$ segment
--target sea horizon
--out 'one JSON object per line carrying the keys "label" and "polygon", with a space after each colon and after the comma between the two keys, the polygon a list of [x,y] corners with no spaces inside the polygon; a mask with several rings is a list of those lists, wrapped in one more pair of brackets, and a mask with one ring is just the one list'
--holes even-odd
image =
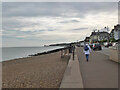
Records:
{"label": "sea horizon", "polygon": [[30,57],[29,55],[33,55],[39,53],[45,52],[57,49],[65,47],[63,46],[46,46],[48,47],[40,46],[39,47],[35,46],[34,47],[32,46],[28,47],[4,47],[0,48],[1,50],[0,54],[2,55],[2,58],[0,58],[0,62],[5,61],[11,60],[19,58]]}

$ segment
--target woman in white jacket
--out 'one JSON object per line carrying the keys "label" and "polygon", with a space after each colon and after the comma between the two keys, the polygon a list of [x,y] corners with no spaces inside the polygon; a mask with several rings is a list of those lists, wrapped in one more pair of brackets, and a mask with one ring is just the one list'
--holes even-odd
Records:
{"label": "woman in white jacket", "polygon": [[85,54],[87,62],[88,62],[89,58],[89,53],[90,55],[91,49],[90,47],[87,43],[84,47],[83,51]]}

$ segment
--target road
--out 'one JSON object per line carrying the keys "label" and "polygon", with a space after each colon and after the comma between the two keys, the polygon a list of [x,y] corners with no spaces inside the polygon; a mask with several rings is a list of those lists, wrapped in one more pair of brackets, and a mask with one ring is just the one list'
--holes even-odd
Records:
{"label": "road", "polygon": [[86,88],[118,88],[118,64],[114,62],[109,60],[109,56],[105,55],[101,52],[96,51],[92,51],[91,56],[90,54],[89,62],[86,61],[85,56],[83,53],[83,49],[82,51],[83,48],[79,47],[81,48],[78,48],[76,49],[80,65],[80,70],[82,75],[83,81],[83,87]]}
{"label": "road", "polygon": [[101,51],[96,51],[99,52],[105,55],[109,56],[109,50],[110,52],[109,48],[104,47],[103,46]]}

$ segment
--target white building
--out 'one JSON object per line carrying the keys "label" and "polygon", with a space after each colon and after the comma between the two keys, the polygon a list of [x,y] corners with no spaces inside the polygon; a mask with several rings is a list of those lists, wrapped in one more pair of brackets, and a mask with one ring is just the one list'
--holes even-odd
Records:
{"label": "white building", "polygon": [[114,27],[114,39],[116,40],[120,39],[120,24],[119,24],[115,26]]}
{"label": "white building", "polygon": [[91,33],[90,38],[90,42],[96,42],[104,40],[109,40],[110,34],[108,32],[102,31],[104,32],[99,32],[99,29],[98,32],[95,32],[95,31]]}

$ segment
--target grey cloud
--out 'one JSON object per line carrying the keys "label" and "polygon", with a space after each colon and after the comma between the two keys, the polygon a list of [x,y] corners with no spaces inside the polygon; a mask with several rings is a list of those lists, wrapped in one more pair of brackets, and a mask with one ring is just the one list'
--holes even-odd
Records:
{"label": "grey cloud", "polygon": [[28,2],[14,2],[10,3],[4,2],[2,5],[2,6],[3,17],[18,16],[28,17],[41,16],[65,16],[63,17],[70,15],[71,18],[72,16],[72,14],[77,13],[76,17],[77,16],[80,17],[84,17],[84,15],[87,15],[89,13],[97,13],[106,12],[110,12],[110,13],[115,11],[116,9],[117,11],[117,3],[113,2],[108,3],[102,2],[104,3],[98,2],[84,2],[86,3],[82,2],[68,2],[70,3],[66,2],[46,2],[48,3],[44,2],[39,2],[35,3],[31,2],[32,3]]}
{"label": "grey cloud", "polygon": [[3,18],[2,23],[2,29],[5,30],[16,30],[17,28],[17,30],[24,27],[30,27],[36,25],[40,25],[40,23],[29,22],[25,23],[27,22],[21,22],[13,19]]}
{"label": "grey cloud", "polygon": [[[28,27],[36,25],[40,25],[40,22],[36,23],[31,22],[25,23],[27,22],[23,23],[16,20],[8,19],[6,18],[10,18],[15,17],[15,18],[22,17],[28,17],[26,18],[33,17],[47,17],[45,18],[54,17],[68,17],[66,18],[73,17],[78,17],[83,19],[90,14],[95,15],[99,13],[101,13],[101,14],[105,12],[110,14],[115,12],[118,10],[117,7],[117,1],[116,3],[114,2],[107,3],[103,2],[104,3],[98,2],[97,3],[89,2],[91,3],[87,2],[67,2],[68,3],[62,2],[56,2],[58,3],[50,2],[45,3],[41,2],[35,2],[37,3],[31,2],[11,2],[12,3],[7,2],[3,2],[2,5],[2,14],[3,20],[2,22],[3,30],[6,30],[2,33],[6,35],[3,37],[8,37],[7,40],[10,37],[15,38],[15,36],[20,35],[28,35],[32,37],[33,40],[34,37],[34,40],[30,42],[32,42],[38,39],[44,42],[44,41],[48,39],[49,36],[48,35],[46,39],[45,36],[42,37],[42,34],[46,32],[51,32],[57,30],[57,28],[54,29],[51,25],[51,27],[46,27],[45,26],[46,30],[41,30],[25,31],[21,31],[21,28]],[[50,38],[52,42],[61,41],[66,41],[69,39],[65,39],[64,36],[60,36],[62,37],[58,37],[56,41],[55,40]],[[64,23],[69,23],[71,22],[76,23],[81,21],[75,20],[71,20],[67,21],[63,20],[64,21],[60,22],[55,21],[58,23],[63,23],[64,26]],[[84,30],[89,29],[86,27],[82,27],[84,28],[76,28],[71,30],[72,32],[76,31],[76,32],[80,30]],[[33,36],[39,33],[41,37],[41,38],[37,38]],[[10,43],[11,43],[10,41],[15,41],[13,40],[9,40],[9,44]],[[31,38],[27,38],[30,39],[32,39]],[[36,45],[38,43],[37,41]],[[24,21],[23,19],[22,21]],[[17,27],[17,31],[16,29]],[[48,41],[50,41],[49,39]]]}
{"label": "grey cloud", "polygon": [[71,29],[74,30],[79,30],[77,31],[81,30],[85,30],[89,28],[77,28],[75,29]]}
{"label": "grey cloud", "polygon": [[3,16],[20,16],[27,17],[32,16],[30,17],[39,16],[56,16],[60,14],[58,12],[61,10],[57,10],[60,8],[54,8],[57,7],[58,7],[58,3],[57,6],[56,5],[55,3],[32,3],[34,2],[31,3],[27,2],[29,3],[24,2],[20,2],[18,3],[14,2],[12,3],[8,3],[4,2],[3,5],[2,10],[3,8],[2,12],[3,10]]}
{"label": "grey cloud", "polygon": [[71,20],[71,22],[79,22],[81,21],[75,20]]}
{"label": "grey cloud", "polygon": [[47,29],[49,30],[47,31],[55,31],[53,30]]}
{"label": "grey cloud", "polygon": [[70,20],[68,21],[62,21],[58,23],[76,23],[81,21],[75,20]]}
{"label": "grey cloud", "polygon": [[[70,15],[71,18],[73,13],[73,17],[79,17],[83,18],[84,17],[90,13],[94,13],[96,14],[104,12],[108,12],[110,13],[115,11],[117,6],[117,3],[109,2],[111,3],[100,3],[100,2],[95,3],[89,2],[91,3],[75,2],[68,2],[70,3],[62,2],[31,2],[32,3],[28,2],[3,2],[2,5],[2,10],[3,14],[2,12],[3,20],[2,25],[4,30],[14,30],[18,28],[19,29],[23,27],[27,27],[31,26],[38,25],[38,23],[29,23],[31,22],[26,23],[22,23],[18,21],[14,20],[9,20],[5,18],[8,18],[20,16],[23,17],[28,17],[45,16],[56,17],[58,16],[63,17],[67,16],[68,17],[67,15]],[[75,20],[72,20],[68,21],[62,21],[57,23],[72,23],[70,22],[76,23],[81,21]],[[74,13],[76,13],[76,16],[74,16]]]}

